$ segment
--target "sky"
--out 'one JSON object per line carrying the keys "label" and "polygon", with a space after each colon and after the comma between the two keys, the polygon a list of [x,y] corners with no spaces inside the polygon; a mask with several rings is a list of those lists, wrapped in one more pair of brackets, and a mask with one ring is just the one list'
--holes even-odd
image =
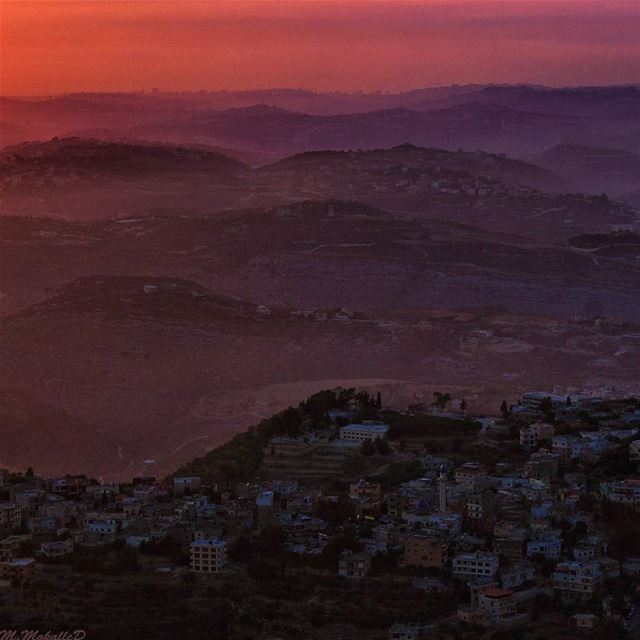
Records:
{"label": "sky", "polygon": [[245,0],[194,2],[190,0],[91,1],[0,1],[0,92],[4,95],[45,95],[77,91],[206,90],[289,87],[328,91],[397,91],[442,84],[522,82],[555,86],[640,83],[640,3],[635,0],[457,0],[387,1]]}

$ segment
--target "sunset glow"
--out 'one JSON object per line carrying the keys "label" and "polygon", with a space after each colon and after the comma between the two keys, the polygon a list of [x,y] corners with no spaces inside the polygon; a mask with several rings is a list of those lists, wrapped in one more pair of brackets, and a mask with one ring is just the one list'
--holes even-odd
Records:
{"label": "sunset glow", "polygon": [[2,94],[7,95],[33,95],[75,91],[241,89],[283,86],[325,90],[400,90],[435,84],[479,82],[525,82],[552,85],[638,82],[639,59],[637,2],[507,2],[331,2],[301,1],[275,2],[267,0],[255,2],[56,2],[2,2]]}

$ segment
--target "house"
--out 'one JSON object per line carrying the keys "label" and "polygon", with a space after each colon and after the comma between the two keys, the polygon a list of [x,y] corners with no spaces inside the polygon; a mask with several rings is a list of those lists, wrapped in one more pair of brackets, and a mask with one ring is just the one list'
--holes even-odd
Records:
{"label": "house", "polygon": [[385,437],[389,429],[388,425],[371,421],[366,421],[362,424],[350,424],[340,428],[340,439],[345,441],[352,442],[361,443],[365,441],[373,441],[377,439],[381,439]]}
{"label": "house", "polygon": [[616,482],[603,483],[600,488],[602,494],[610,500],[610,501],[631,506],[635,508],[640,508],[640,479],[628,479]]}
{"label": "house", "polygon": [[580,457],[583,446],[578,435],[556,435],[552,440],[552,452],[559,455],[561,459],[567,461],[571,459],[575,459]]}
{"label": "house", "polygon": [[448,546],[437,539],[431,536],[419,534],[413,534],[406,537],[404,545],[404,564],[415,567],[442,569],[446,561]]}
{"label": "house", "polygon": [[13,559],[18,556],[20,547],[23,544],[31,543],[33,538],[31,534],[26,534],[22,535],[12,535],[0,540],[0,561],[5,561]]}
{"label": "house", "polygon": [[497,622],[501,619],[505,619],[516,614],[516,602],[512,591],[493,586],[489,586],[479,592],[478,601],[478,607],[486,616],[492,622]]}
{"label": "house", "polygon": [[366,576],[369,572],[371,564],[371,560],[370,555],[366,552],[355,552],[351,550],[343,550],[340,556],[338,572],[340,576],[351,578],[361,578]]}
{"label": "house", "polygon": [[559,592],[563,597],[567,597],[579,599],[589,599],[596,593],[600,586],[602,577],[599,566],[597,562],[581,562],[571,561],[559,563],[556,567],[552,577],[553,588]]}
{"label": "house", "polygon": [[30,577],[33,575],[35,568],[35,562],[33,558],[16,558],[16,559],[0,562],[0,578],[9,580],[12,579],[25,579]]}
{"label": "house", "polygon": [[526,546],[526,556],[530,558],[535,555],[539,554],[548,559],[556,560],[560,558],[561,552],[561,539],[558,531],[540,531],[534,540],[529,541]]}
{"label": "house", "polygon": [[0,529],[16,529],[21,526],[22,516],[22,508],[20,505],[9,502],[0,502]]}
{"label": "house", "polygon": [[361,480],[357,483],[351,484],[349,494],[351,499],[355,501],[359,515],[377,517],[380,513],[382,505],[382,492],[381,485],[377,483],[371,483]]}
{"label": "house", "polygon": [[588,613],[577,613],[570,617],[570,626],[579,631],[585,632],[589,632],[593,630],[599,622],[599,618],[596,615]]}
{"label": "house", "polygon": [[197,540],[191,543],[190,548],[190,565],[191,571],[198,573],[221,573],[226,565],[227,555],[226,542],[216,539],[209,539],[205,540]]}
{"label": "house", "polygon": [[554,435],[554,426],[550,424],[542,422],[536,422],[520,429],[519,438],[521,446],[525,448],[533,448],[537,447],[539,442],[543,440],[551,440]]}
{"label": "house", "polygon": [[482,481],[486,479],[487,477],[483,467],[477,463],[473,462],[466,462],[456,469],[454,476],[456,484],[460,485],[465,489],[474,491],[480,488]]}
{"label": "house", "polygon": [[464,553],[457,555],[453,560],[452,571],[453,576],[457,578],[484,577],[492,577],[497,573],[498,567],[498,557],[496,554],[484,552],[477,552],[473,553]]}
{"label": "house", "polygon": [[521,586],[526,583],[535,581],[535,568],[529,561],[516,561],[509,567],[501,572],[500,577],[501,584],[503,589],[513,589]]}
{"label": "house", "polygon": [[527,624],[528,616],[523,613],[518,613],[516,599],[512,590],[499,588],[494,582],[480,581],[470,585],[471,595],[471,605],[459,607],[457,615],[459,620],[470,624],[487,627],[515,628]]}
{"label": "house", "polygon": [[274,492],[266,490],[262,491],[256,496],[255,503],[258,508],[264,508],[269,509],[274,506]]}
{"label": "house", "polygon": [[74,547],[73,540],[69,538],[70,539],[42,543],[40,549],[40,555],[50,558],[60,557],[73,552]]}

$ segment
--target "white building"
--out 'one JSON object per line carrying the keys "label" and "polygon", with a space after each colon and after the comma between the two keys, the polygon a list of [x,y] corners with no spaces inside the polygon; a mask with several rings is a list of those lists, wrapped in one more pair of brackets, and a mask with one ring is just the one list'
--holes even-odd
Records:
{"label": "white building", "polygon": [[377,423],[368,421],[361,424],[350,424],[340,428],[340,439],[342,440],[361,443],[368,440],[373,441],[378,438],[381,439],[385,437],[389,429],[388,424]]}
{"label": "white building", "polygon": [[454,576],[459,578],[474,577],[492,577],[496,574],[499,565],[498,556],[492,553],[476,552],[474,553],[464,553],[460,554],[453,559],[452,572]]}
{"label": "white building", "polygon": [[197,540],[191,543],[190,548],[190,567],[192,571],[200,573],[221,573],[226,564],[227,559],[226,542],[215,539],[209,539],[207,540]]}

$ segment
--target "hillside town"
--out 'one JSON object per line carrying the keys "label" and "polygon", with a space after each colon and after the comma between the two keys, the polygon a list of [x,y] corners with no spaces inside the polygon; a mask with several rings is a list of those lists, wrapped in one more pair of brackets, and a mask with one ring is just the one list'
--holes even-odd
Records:
{"label": "hillside town", "polygon": [[[0,472],[0,612],[9,625],[90,628],[106,616],[119,616],[123,625],[139,618],[148,606],[128,592],[139,584],[146,600],[157,603],[168,597],[183,602],[193,621],[212,607],[218,612],[212,637],[251,638],[493,638],[640,637],[640,398],[610,399],[527,392],[514,404],[503,403],[493,416],[472,415],[465,400],[440,392],[401,411],[385,407],[381,397],[345,389],[321,392],[277,415],[167,478],[137,477],[128,482],[106,484],[88,476],[40,477],[36,470]],[[174,627],[161,625],[162,613],[156,611],[160,638]],[[114,604],[121,589],[135,605]],[[304,583],[309,599],[295,596]],[[125,586],[119,575],[136,576]]]}

